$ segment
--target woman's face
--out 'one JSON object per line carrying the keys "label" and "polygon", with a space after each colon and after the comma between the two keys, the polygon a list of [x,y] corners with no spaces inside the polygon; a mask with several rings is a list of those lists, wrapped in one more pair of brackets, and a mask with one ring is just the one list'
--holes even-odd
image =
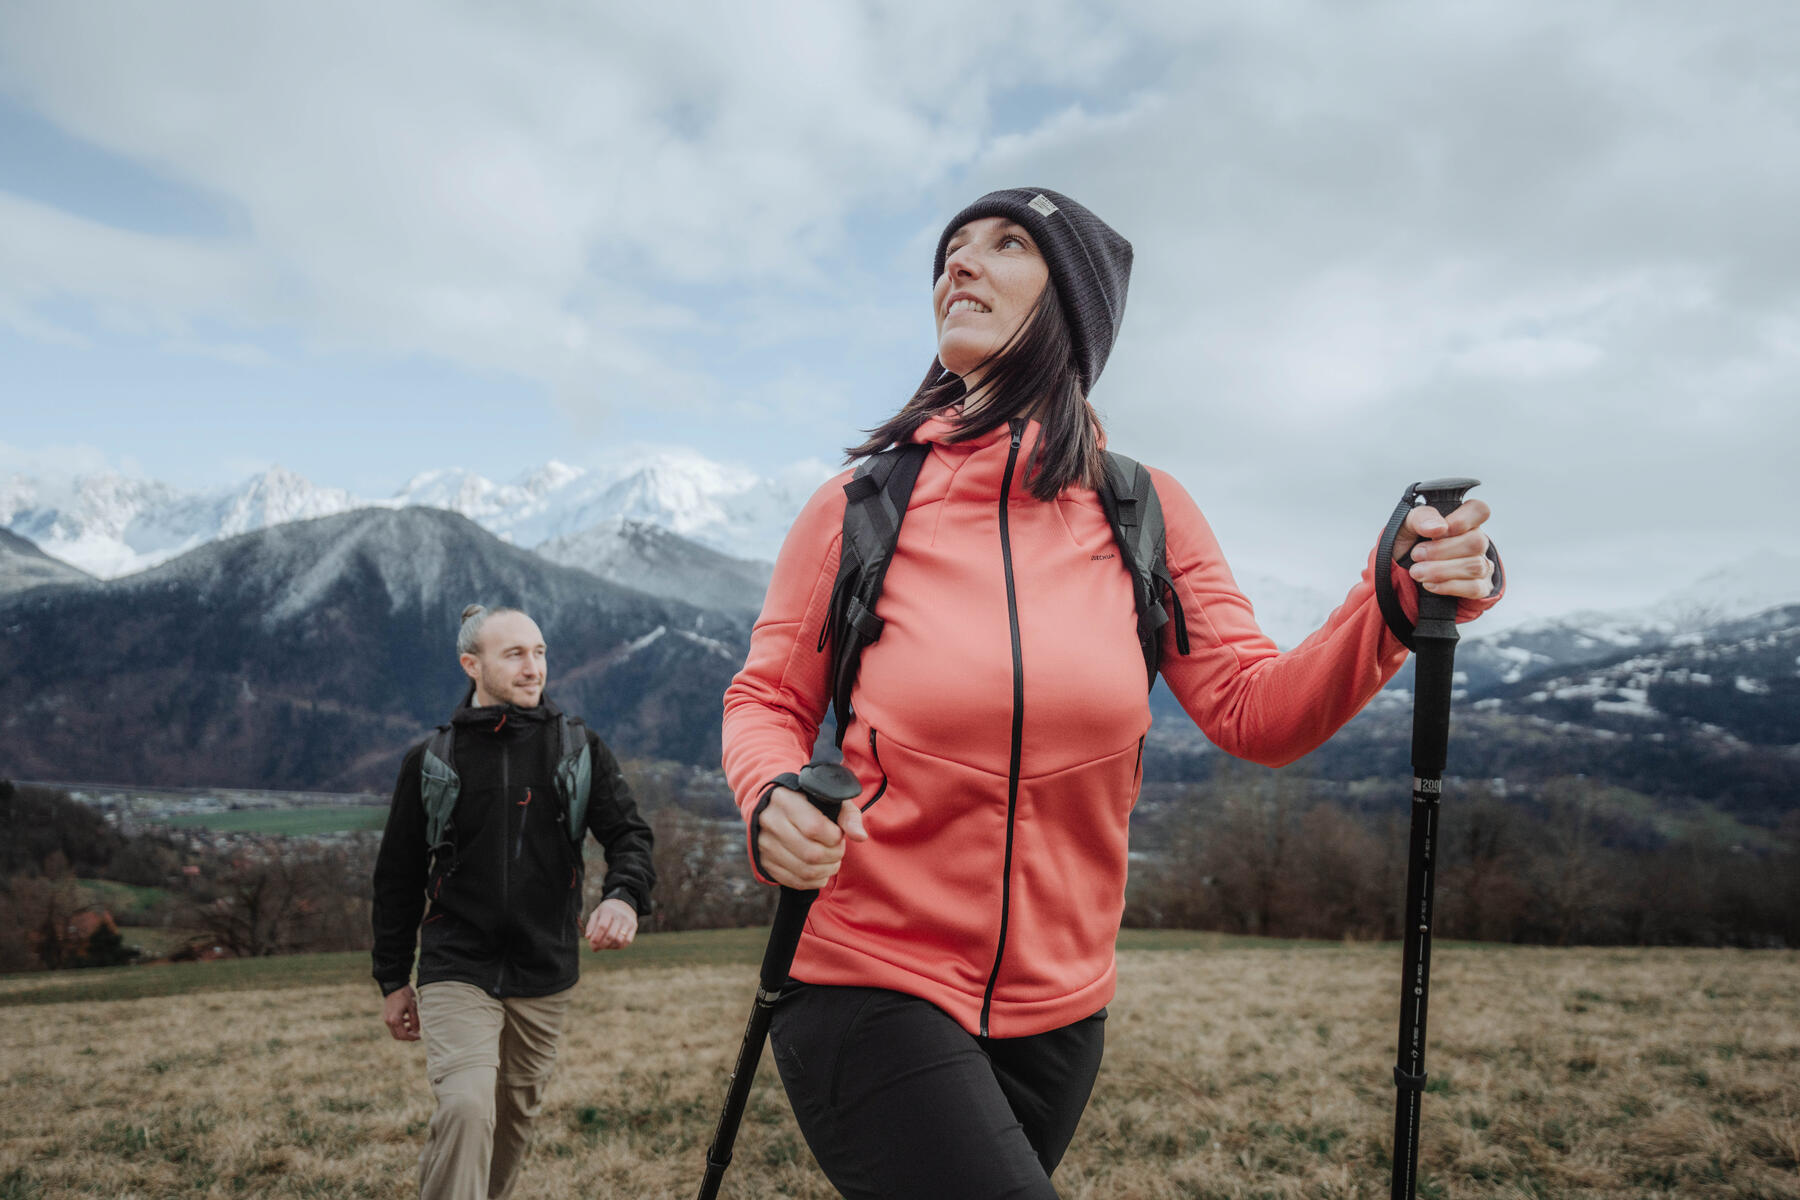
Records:
{"label": "woman's face", "polygon": [[938,341],[938,357],[945,369],[964,378],[965,383],[974,386],[968,372],[1004,345],[1036,306],[1048,278],[1047,262],[1025,228],[1003,217],[979,218],[960,227],[946,244],[945,269],[932,290]]}

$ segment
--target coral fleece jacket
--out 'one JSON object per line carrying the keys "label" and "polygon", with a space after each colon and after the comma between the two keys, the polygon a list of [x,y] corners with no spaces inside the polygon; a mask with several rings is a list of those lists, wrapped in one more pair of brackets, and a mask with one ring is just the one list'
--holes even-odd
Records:
{"label": "coral fleece jacket", "polygon": [[[916,439],[933,443],[912,495],[878,606],[885,630],[863,654],[843,756],[860,781],[868,842],[854,843],[813,907],[791,973],[804,982],[884,987],[930,1000],[973,1034],[1024,1037],[1066,1025],[1100,1010],[1115,992],[1114,943],[1125,900],[1128,818],[1140,788],[1144,739],[1151,721],[1131,584],[1096,493],[1073,487],[1048,503],[1030,496],[1024,477],[1039,428],[1028,422],[1017,445],[1009,427],[972,442],[942,443],[952,426],[941,416],[922,425]],[[1168,474],[1152,472],[1167,523],[1167,560],[1190,631],[1190,654],[1179,656],[1167,626],[1161,671],[1174,695],[1212,741],[1230,754],[1269,765],[1289,763],[1319,745],[1369,701],[1407,656],[1385,627],[1374,596],[1371,566],[1320,630],[1284,654],[1259,629],[1198,507]],[[808,762],[828,702],[828,654],[818,648],[839,560],[846,474],[825,483],[806,505],[784,542],[744,666],[724,696],[723,765],[754,839],[757,814],[777,777]],[[1413,581],[1396,567],[1395,583],[1410,616],[1417,611]],[[1471,618],[1498,598],[1462,604],[1458,619]]]}

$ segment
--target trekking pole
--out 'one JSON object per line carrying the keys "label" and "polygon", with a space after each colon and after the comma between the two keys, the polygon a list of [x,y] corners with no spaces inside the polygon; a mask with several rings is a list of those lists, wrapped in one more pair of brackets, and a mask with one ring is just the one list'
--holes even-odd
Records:
{"label": "trekking pole", "polygon": [[[770,1024],[776,1000],[786,980],[810,908],[818,892],[783,887],[760,971],[759,985],[713,1141],[707,1153],[707,1168],[697,1200],[714,1200],[732,1157],[734,1143]],[[799,788],[820,813],[835,822],[843,802],[859,796],[862,786],[852,771],[838,763],[811,763],[798,772]]]}
{"label": "trekking pole", "polygon": [[1378,600],[1392,633],[1416,654],[1412,742],[1413,800],[1404,923],[1403,967],[1397,1059],[1393,1074],[1397,1090],[1390,1200],[1413,1200],[1415,1195],[1422,1093],[1426,1087],[1425,1056],[1432,913],[1439,808],[1446,757],[1456,641],[1456,598],[1418,588],[1418,622],[1409,629],[1392,593],[1391,568],[1394,541],[1408,514],[1421,499],[1447,517],[1480,481],[1467,478],[1448,478],[1415,484],[1407,490],[1382,537],[1375,570]]}

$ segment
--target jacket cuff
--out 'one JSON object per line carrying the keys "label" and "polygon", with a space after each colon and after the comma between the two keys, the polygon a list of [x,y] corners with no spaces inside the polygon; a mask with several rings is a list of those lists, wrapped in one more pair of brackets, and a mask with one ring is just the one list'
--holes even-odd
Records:
{"label": "jacket cuff", "polygon": [[410,978],[396,981],[390,980],[377,980],[384,998],[410,984]]}
{"label": "jacket cuff", "polygon": [[627,887],[619,886],[606,891],[601,898],[602,903],[608,900],[617,899],[622,900],[629,904],[640,917],[647,914],[648,908],[646,904],[641,903],[633,891]]}
{"label": "jacket cuff", "polygon": [[767,875],[762,863],[758,841],[761,815],[771,802],[773,790],[779,787],[799,791],[799,778],[796,772],[785,772],[769,782],[764,788],[747,821],[750,856],[754,873],[759,880],[767,884],[775,882]]}

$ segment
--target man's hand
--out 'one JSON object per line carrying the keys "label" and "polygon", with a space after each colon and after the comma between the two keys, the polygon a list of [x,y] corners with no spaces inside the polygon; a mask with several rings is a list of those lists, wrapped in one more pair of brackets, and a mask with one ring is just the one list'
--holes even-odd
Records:
{"label": "man's hand", "polygon": [[416,995],[412,986],[408,984],[385,996],[383,1019],[393,1038],[402,1041],[416,1041],[420,1039],[420,1026]]}
{"label": "man's hand", "polygon": [[765,875],[781,885],[802,890],[819,890],[840,868],[848,841],[862,842],[868,838],[861,811],[853,801],[843,804],[835,823],[824,816],[801,792],[776,786],[758,821],[757,847]]}
{"label": "man's hand", "polygon": [[624,948],[634,941],[638,926],[638,914],[630,904],[620,899],[615,898],[602,901],[592,913],[587,924],[585,935],[591,949],[596,950]]}
{"label": "man's hand", "polygon": [[1490,516],[1490,509],[1482,500],[1472,499],[1463,503],[1446,518],[1429,505],[1418,505],[1409,514],[1395,540],[1394,557],[1397,562],[1410,550],[1413,562],[1410,573],[1415,581],[1439,594],[1474,599],[1486,598],[1492,589],[1493,562],[1486,557],[1488,538],[1480,529]]}

